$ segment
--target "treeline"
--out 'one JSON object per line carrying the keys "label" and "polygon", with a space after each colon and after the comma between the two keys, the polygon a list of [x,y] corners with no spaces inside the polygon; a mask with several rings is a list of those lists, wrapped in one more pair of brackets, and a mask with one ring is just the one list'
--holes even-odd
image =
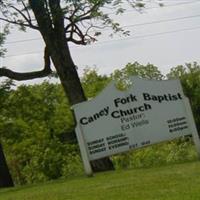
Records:
{"label": "treeline", "polygon": [[[12,89],[13,81],[6,81],[0,85],[0,140],[4,150],[9,168],[15,183],[16,184],[23,184],[40,182],[59,178],[80,175],[83,171],[80,155],[74,131],[75,122],[68,102],[60,84],[53,84],[46,81],[41,84],[20,86],[16,89]],[[85,93],[88,98],[93,98],[112,80],[116,80],[118,89],[126,89],[131,84],[128,77],[132,75],[137,75],[141,77],[160,80],[168,78],[180,78],[184,91],[185,95],[189,97],[192,107],[197,127],[200,134],[200,67],[196,62],[182,66],[178,66],[170,70],[170,73],[165,76],[160,72],[156,66],[150,64],[142,65],[136,62],[127,64],[123,69],[114,71],[111,75],[100,75],[96,69],[85,69],[83,76],[81,80]],[[143,167],[162,164],[196,159],[196,154],[190,139],[185,139],[161,145],[154,146],[141,150],[116,156],[112,158],[116,168]]]}

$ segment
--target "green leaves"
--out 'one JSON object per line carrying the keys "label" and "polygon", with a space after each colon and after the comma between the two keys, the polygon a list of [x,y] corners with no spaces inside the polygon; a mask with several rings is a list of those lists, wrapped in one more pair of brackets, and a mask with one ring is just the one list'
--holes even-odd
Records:
{"label": "green leaves", "polygon": [[142,78],[161,80],[165,77],[161,74],[161,73],[156,66],[152,65],[153,64],[142,65],[137,62],[133,62],[135,63],[128,63],[125,67],[120,70],[115,70],[113,74],[111,75],[113,79],[117,81],[118,85],[117,85],[119,89],[123,90],[127,88],[130,84],[132,84],[129,79],[130,76],[138,76]]}
{"label": "green leaves", "polygon": [[167,74],[167,77],[170,78],[179,78],[182,84],[185,95],[189,98],[192,108],[194,116],[196,123],[197,128],[200,135],[200,114],[199,116],[200,110],[200,65],[196,62],[192,62],[194,63],[186,63],[185,66],[181,65],[171,69],[169,74]]}
{"label": "green leaves", "polygon": [[[54,179],[61,177],[66,177],[79,174],[83,172],[80,156],[77,145],[70,141],[74,127],[74,120],[67,100],[60,85],[47,82],[37,85],[29,86],[23,85],[12,91],[12,81],[7,81],[0,86],[0,134],[5,150],[8,162],[12,172],[14,179],[17,184],[21,184],[39,182]],[[194,153],[191,141],[185,141],[171,142],[164,145],[160,145],[128,154],[124,154],[121,156],[115,156],[113,159],[118,168],[141,167],[164,164],[184,161],[183,154],[188,161],[194,159],[196,155]],[[109,75],[100,75],[96,68],[86,68],[81,81],[86,95],[88,99],[96,96],[108,85],[111,80],[117,80],[119,89],[126,89],[130,84],[129,76],[136,75],[144,78],[160,80],[164,79],[164,77],[156,66],[151,64],[143,65],[136,62],[129,63],[123,68],[115,71]],[[190,98],[197,126],[199,131],[200,118],[199,114],[200,108],[200,66],[196,62],[172,68],[167,78],[180,78],[186,95]],[[189,144],[188,148],[185,147]]]}
{"label": "green leaves", "polygon": [[98,74],[97,69],[86,68],[84,71],[84,73],[82,79],[81,78],[83,88],[84,88],[85,93],[88,98],[90,98],[94,97],[104,89],[109,82],[110,82],[111,78],[105,75],[103,76]]}
{"label": "green leaves", "polygon": [[0,89],[1,94],[5,93],[6,94],[5,98],[0,98],[1,109],[0,122],[0,133],[2,141],[4,142],[5,150],[10,168],[12,172],[14,179],[17,184],[21,184],[37,182],[58,178],[64,175],[65,167],[67,167],[71,158],[67,159],[68,155],[75,154],[78,158],[77,148],[71,148],[71,144],[67,144],[67,142],[60,139],[64,134],[68,134],[74,127],[74,120],[69,105],[60,85],[58,84],[51,84],[47,82],[43,82],[41,85],[27,86],[23,85],[10,92],[10,85],[7,83],[3,85]]}

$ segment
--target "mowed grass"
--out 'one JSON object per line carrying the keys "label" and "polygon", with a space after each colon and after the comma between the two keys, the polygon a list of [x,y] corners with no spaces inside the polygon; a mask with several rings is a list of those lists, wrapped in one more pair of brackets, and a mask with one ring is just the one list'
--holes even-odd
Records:
{"label": "mowed grass", "polygon": [[18,187],[11,189],[0,189],[0,200],[66,200],[70,199],[77,200],[200,200],[200,162],[193,162],[191,163],[187,163],[155,168],[127,170],[102,173],[96,174],[93,178],[81,177],[73,178],[69,180],[63,180],[42,184],[23,187]]}

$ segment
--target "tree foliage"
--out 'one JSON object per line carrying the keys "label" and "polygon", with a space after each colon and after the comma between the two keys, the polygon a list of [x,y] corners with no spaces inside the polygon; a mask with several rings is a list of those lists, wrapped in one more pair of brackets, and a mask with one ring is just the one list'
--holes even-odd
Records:
{"label": "tree foliage", "polygon": [[161,73],[156,66],[153,65],[148,63],[147,65],[142,65],[137,62],[133,62],[135,63],[128,63],[125,67],[120,70],[115,70],[112,74],[111,76],[113,80],[116,80],[118,84],[117,85],[119,89],[125,89],[130,85],[132,84],[129,79],[130,76],[138,76],[142,78],[161,80],[165,77],[161,74]]}
{"label": "tree foliage", "polygon": [[[40,85],[29,86],[21,85],[17,90],[11,91],[6,100],[6,104],[4,105],[3,120],[0,124],[0,134],[3,139],[5,146],[5,148],[11,170],[17,184],[29,183],[53,179],[66,175],[67,176],[73,173],[77,173],[82,170],[80,163],[80,157],[78,151],[77,145],[67,142],[63,139],[65,135],[70,134],[74,126],[74,122],[70,107],[60,85],[58,84],[52,84],[45,82]],[[73,163],[78,162],[76,166],[70,167]]]}
{"label": "tree foliage", "polygon": [[171,69],[170,73],[168,74],[167,75],[168,78],[179,78],[181,81],[184,91],[185,95],[189,98],[193,112],[195,118],[196,124],[199,133],[200,135],[200,114],[199,116],[200,110],[200,65],[196,62],[192,63],[188,63],[184,65],[180,65]]}
{"label": "tree foliage", "polygon": [[[5,156],[4,151],[4,149],[2,143],[2,139],[0,136],[0,187],[12,187],[13,185],[13,181],[11,176],[9,170]],[[0,89],[0,126],[4,118],[3,113],[6,102],[6,100],[9,94],[12,83],[12,80],[7,80],[2,83],[1,82]],[[4,33],[0,33],[0,57],[4,55],[5,50],[3,49],[2,48],[2,43],[3,45],[5,39],[6,31],[2,32]]]}
{"label": "tree foliage", "polygon": [[[9,166],[16,184],[33,183],[65,177],[77,175],[83,172],[79,150],[71,134],[74,128],[74,120],[70,110],[70,106],[68,101],[60,84],[52,84],[48,82],[43,82],[42,84],[30,86],[23,85],[14,90],[10,89],[10,83],[6,83],[0,89],[2,96],[0,96],[1,109],[0,122],[0,133],[7,157]],[[113,157],[114,164],[117,168],[122,167],[135,167],[157,165],[183,161],[186,159],[191,160],[195,158],[195,153],[190,142],[187,150],[188,143],[185,141],[181,142],[179,141],[175,143],[170,143],[163,146],[159,145],[142,151],[133,152]],[[142,77],[156,79],[160,80],[164,77],[157,67],[151,64],[141,65],[138,63],[129,63],[123,69],[114,71],[111,75],[100,75],[96,69],[86,68],[82,78],[81,78],[83,87],[88,98],[92,98],[99,94],[107,85],[111,80],[122,81],[126,81],[130,75],[138,75]],[[181,79],[185,94],[192,98],[192,102],[196,102],[192,106],[194,111],[199,109],[199,74],[199,67],[197,63],[188,65],[192,67],[190,71],[185,66],[173,68],[168,76],[172,78],[177,77]],[[195,118],[198,124],[199,116],[197,112]],[[192,79],[192,73],[194,76]]]}
{"label": "tree foliage", "polygon": [[112,79],[108,76],[104,75],[99,75],[97,69],[93,68],[95,69],[90,68],[86,68],[84,71],[83,76],[81,80],[85,93],[87,97],[88,98],[92,98],[94,97],[102,91],[107,85],[111,80]]}

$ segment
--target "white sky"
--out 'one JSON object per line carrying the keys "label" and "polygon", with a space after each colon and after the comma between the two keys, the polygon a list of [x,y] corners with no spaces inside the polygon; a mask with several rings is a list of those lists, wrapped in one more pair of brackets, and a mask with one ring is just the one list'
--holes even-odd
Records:
{"label": "white sky", "polygon": [[[116,36],[113,38],[108,38],[106,35],[107,31],[103,31],[103,37],[96,43],[89,46],[78,46],[72,45],[71,50],[73,59],[79,69],[79,73],[81,76],[83,69],[87,66],[92,67],[96,66],[101,74],[110,74],[116,69],[122,68],[129,62],[133,62],[137,61],[142,64],[152,63],[158,67],[163,73],[167,73],[171,67],[175,67],[179,64],[183,64],[187,62],[200,61],[200,11],[200,0],[164,0],[165,7],[156,8],[155,4],[149,4],[149,8],[140,13],[129,9],[122,15],[115,17],[114,18],[121,23],[122,26],[130,26],[126,29],[131,31],[130,37],[122,37]],[[43,65],[43,44],[39,34],[35,31],[24,33],[13,30],[13,33],[8,36],[5,46],[7,49],[6,57],[1,61],[1,65],[17,71],[29,71],[42,69]],[[36,80],[25,82],[23,83],[35,83]],[[22,40],[29,40],[29,41],[22,42]],[[35,40],[30,40],[28,39],[37,39]],[[157,21],[163,21],[160,23]]]}

